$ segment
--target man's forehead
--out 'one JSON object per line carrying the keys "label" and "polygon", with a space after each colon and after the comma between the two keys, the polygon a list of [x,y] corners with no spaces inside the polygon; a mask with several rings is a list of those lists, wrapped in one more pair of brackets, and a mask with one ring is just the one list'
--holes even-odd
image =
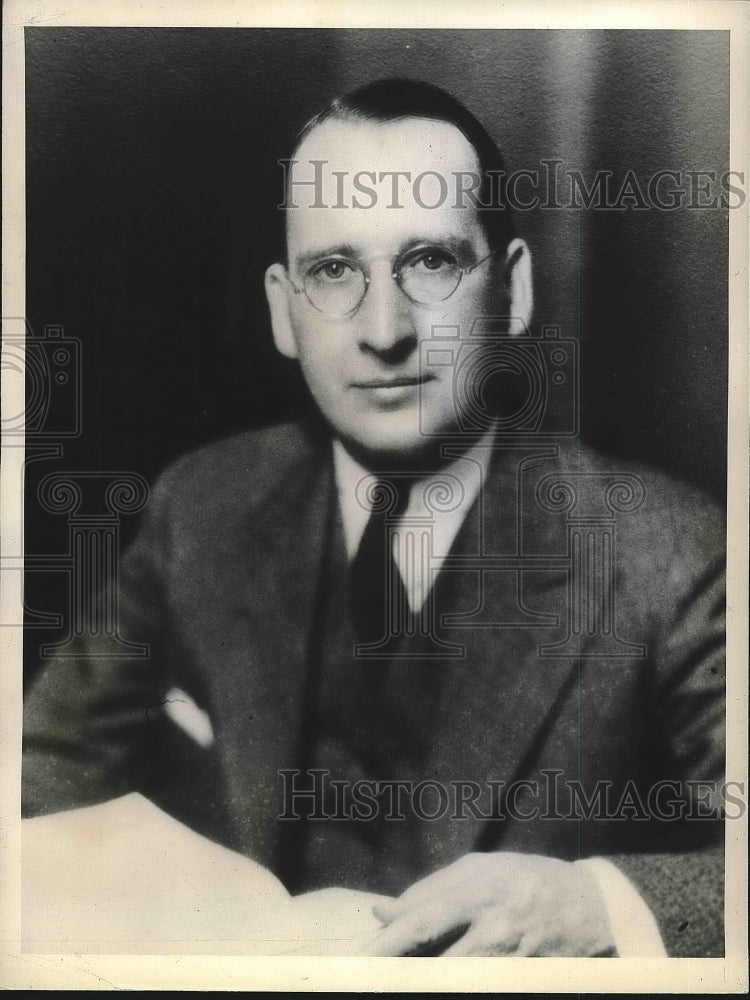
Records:
{"label": "man's forehead", "polygon": [[395,121],[380,122],[361,119],[329,120],[317,127],[303,140],[294,157],[304,170],[312,160],[327,160],[326,169],[329,175],[338,170],[369,171],[403,171],[417,174],[425,170],[462,171],[477,171],[479,167],[476,153],[466,136],[452,123],[423,118],[410,117]]}
{"label": "man's forehead", "polygon": [[479,235],[481,228],[476,210],[466,199],[456,199],[457,190],[471,184],[471,176],[478,177],[480,169],[476,152],[461,131],[450,123],[418,118],[406,118],[398,121],[381,123],[362,120],[329,120],[312,130],[295,153],[287,187],[287,229],[290,257],[320,245],[328,246],[339,242],[390,253],[416,236],[428,238],[433,234],[451,234],[460,239]]}

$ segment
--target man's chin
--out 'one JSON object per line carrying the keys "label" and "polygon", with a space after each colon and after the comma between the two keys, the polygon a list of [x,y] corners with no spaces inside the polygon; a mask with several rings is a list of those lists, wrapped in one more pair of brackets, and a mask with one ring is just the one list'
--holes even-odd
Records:
{"label": "man's chin", "polygon": [[417,473],[432,470],[441,463],[440,453],[442,440],[439,436],[417,435],[395,435],[363,438],[340,434],[340,439],[353,458],[366,468],[375,471],[396,471],[400,470]]}

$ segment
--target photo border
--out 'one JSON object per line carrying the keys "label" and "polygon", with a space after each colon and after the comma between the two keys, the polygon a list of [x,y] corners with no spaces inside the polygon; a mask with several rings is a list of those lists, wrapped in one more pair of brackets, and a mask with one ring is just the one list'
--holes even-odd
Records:
{"label": "photo border", "polygon": [[[22,628],[0,628],[3,697],[0,703],[0,884],[4,885],[0,924],[4,955],[0,963],[0,986],[7,988],[256,990],[474,992],[621,992],[728,993],[747,990],[747,816],[727,824],[726,955],[724,959],[622,959],[606,962],[596,959],[463,959],[241,958],[209,955],[173,956],[41,955],[20,951],[20,755],[22,700]],[[407,5],[379,2],[356,7],[317,0],[249,3],[166,1],[151,5],[129,0],[77,0],[59,7],[48,0],[9,0],[4,7],[3,44],[3,316],[25,315],[24,26],[100,26],[295,27],[585,28],[723,30],[730,32],[730,168],[748,173],[748,52],[750,48],[750,7],[730,0],[687,0],[617,3],[520,2],[499,4],[413,1]],[[748,207],[730,213],[730,268],[728,447],[728,591],[727,660],[728,774],[747,785],[748,539]],[[2,543],[6,551],[23,552],[21,483],[24,450],[19,441],[6,440],[2,458]],[[23,412],[23,379],[11,380],[3,364],[3,415]],[[9,586],[2,580],[2,621],[22,621],[20,588]]]}

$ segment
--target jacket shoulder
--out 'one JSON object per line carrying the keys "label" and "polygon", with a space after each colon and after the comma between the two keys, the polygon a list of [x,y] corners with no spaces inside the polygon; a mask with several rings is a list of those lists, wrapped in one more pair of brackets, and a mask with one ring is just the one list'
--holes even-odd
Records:
{"label": "jacket shoulder", "polygon": [[583,443],[574,448],[570,446],[562,447],[557,460],[557,468],[564,477],[565,471],[570,471],[573,476],[579,475],[598,479],[603,486],[610,484],[614,489],[620,481],[622,493],[619,500],[626,507],[632,504],[634,510],[639,510],[644,519],[681,518],[686,515],[720,524],[725,517],[725,512],[716,500],[706,492],[644,462],[606,454]]}
{"label": "jacket shoulder", "polygon": [[644,589],[661,587],[668,591],[673,587],[691,590],[722,573],[726,555],[726,511],[715,499],[703,491],[644,463],[610,456],[582,446],[576,452],[577,466],[568,455],[568,464],[560,467],[575,469],[597,481],[600,493],[607,482],[613,485],[606,504],[600,512],[617,523],[617,564],[625,571],[632,571]]}
{"label": "jacket shoulder", "polygon": [[205,445],[180,457],[161,474],[153,488],[152,501],[157,507],[163,504],[171,506],[187,503],[205,510],[240,501],[246,508],[262,502],[275,492],[284,481],[318,464],[325,454],[326,443],[300,424],[289,423],[240,433]]}

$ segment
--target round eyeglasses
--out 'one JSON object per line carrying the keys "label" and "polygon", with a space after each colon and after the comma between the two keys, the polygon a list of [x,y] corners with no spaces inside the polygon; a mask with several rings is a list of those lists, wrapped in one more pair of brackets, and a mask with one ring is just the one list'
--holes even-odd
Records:
{"label": "round eyeglasses", "polygon": [[[462,267],[454,255],[446,249],[429,247],[409,251],[397,258],[393,265],[391,276],[408,299],[417,304],[432,305],[446,300],[455,293],[463,277],[471,273],[497,253],[495,249],[471,266]],[[329,317],[345,317],[354,313],[362,303],[371,280],[371,275],[363,263],[341,256],[332,256],[313,263],[305,273],[302,288],[289,281],[295,293],[304,294],[316,310]]]}

